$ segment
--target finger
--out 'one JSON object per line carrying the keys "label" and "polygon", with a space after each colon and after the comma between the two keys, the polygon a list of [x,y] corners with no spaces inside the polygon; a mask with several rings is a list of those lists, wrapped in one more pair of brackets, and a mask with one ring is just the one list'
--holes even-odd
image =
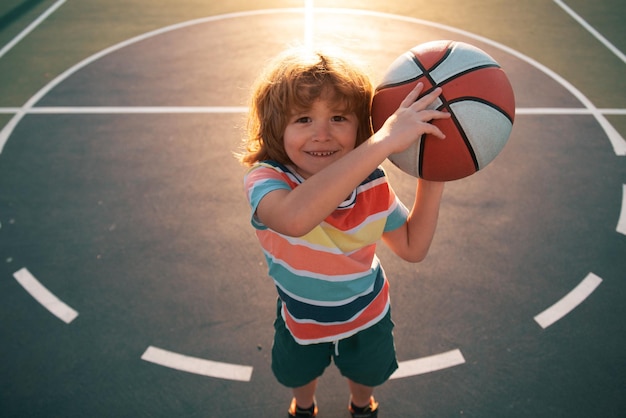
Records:
{"label": "finger", "polygon": [[433,103],[440,95],[442,92],[442,87],[438,87],[433,90],[427,94],[417,100],[412,106],[417,110],[425,109],[429,105]]}
{"label": "finger", "polygon": [[430,134],[441,139],[445,139],[445,134],[441,131],[439,127],[431,123],[433,120],[440,119],[445,119],[451,117],[450,113],[432,110],[419,111],[420,119],[424,120],[422,129],[424,134]]}
{"label": "finger", "polygon": [[428,125],[429,126],[424,129],[424,134],[429,134],[441,139],[445,139],[446,137],[444,133],[436,126],[432,124],[428,124]]}
{"label": "finger", "polygon": [[417,112],[419,115],[420,120],[422,120],[426,122],[436,119],[445,119],[450,117],[451,115],[450,113],[436,110],[432,109],[424,109],[426,110],[421,110]]}
{"label": "finger", "polygon": [[414,104],[417,100],[424,87],[424,85],[422,82],[418,82],[414,88],[412,89],[401,103],[400,106],[405,108],[409,107]]}

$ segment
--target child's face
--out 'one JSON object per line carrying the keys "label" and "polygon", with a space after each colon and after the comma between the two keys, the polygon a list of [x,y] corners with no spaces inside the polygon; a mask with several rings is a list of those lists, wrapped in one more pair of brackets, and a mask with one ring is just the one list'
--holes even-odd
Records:
{"label": "child's face", "polygon": [[354,113],[348,113],[328,100],[318,98],[307,111],[295,113],[289,120],[284,135],[284,146],[287,154],[301,176],[307,178],[323,169],[355,148],[358,125],[358,119]]}

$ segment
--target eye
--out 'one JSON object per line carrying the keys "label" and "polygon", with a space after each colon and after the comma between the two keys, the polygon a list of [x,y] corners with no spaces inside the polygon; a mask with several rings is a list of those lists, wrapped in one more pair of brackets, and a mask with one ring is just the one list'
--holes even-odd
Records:
{"label": "eye", "polygon": [[347,119],[345,116],[341,115],[336,115],[331,118],[331,120],[334,122],[339,122],[346,121]]}
{"label": "eye", "polygon": [[307,123],[311,122],[311,118],[307,116],[300,116],[295,119],[294,123]]}

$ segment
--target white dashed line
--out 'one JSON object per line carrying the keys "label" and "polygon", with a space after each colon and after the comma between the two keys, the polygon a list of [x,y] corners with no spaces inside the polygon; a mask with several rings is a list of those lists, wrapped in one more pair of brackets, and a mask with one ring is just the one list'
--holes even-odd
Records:
{"label": "white dashed line", "polygon": [[585,300],[599,286],[602,281],[603,280],[591,272],[583,281],[559,301],[535,317],[535,321],[544,329],[555,323],[569,313]]}
{"label": "white dashed line", "polygon": [[[196,24],[236,17],[283,12],[301,12],[301,9],[275,9],[277,10],[234,13],[184,22],[141,35],[110,47],[76,64],[61,74],[41,89],[20,108],[0,108],[0,112],[15,115],[0,131],[0,153],[13,130],[26,114],[97,114],[136,113],[156,114],[165,113],[246,113],[247,107],[212,107],[35,107],[36,103],[58,84],[80,69],[102,57],[132,44],[159,34]],[[626,155],[626,142],[603,115],[625,115],[624,109],[598,109],[575,87],[558,75],[536,61],[514,50],[486,38],[448,26],[421,20],[382,13],[344,9],[322,9],[328,12],[388,18],[407,21],[452,31],[489,44],[523,60],[549,76],[580,100],[585,107],[580,109],[542,108],[517,109],[517,114],[535,115],[540,114],[581,114],[594,116],[607,134],[617,155]],[[143,360],[174,369],[196,374],[237,381],[250,381],[253,367],[225,363],[191,357],[150,346],[142,356]],[[591,273],[583,282],[553,306],[534,318],[544,329],[562,318],[589,296],[602,280]],[[390,378],[395,379],[432,372],[466,363],[459,349],[431,356],[400,362],[399,368]],[[13,274],[17,281],[37,300],[56,316],[69,323],[79,314],[43,287],[25,268]],[[305,40],[308,45],[313,42],[313,1],[305,1]],[[626,188],[625,184],[622,211],[617,230],[626,234]],[[56,9],[66,1],[62,0],[55,4]]]}
{"label": "white dashed line", "polygon": [[38,281],[25,267],[12,274],[20,285],[35,299],[49,311],[67,324],[71,323],[78,315],[79,313],[59,299]]}
{"label": "white dashed line", "polygon": [[251,366],[245,366],[219,362],[187,356],[151,346],[150,345],[141,357],[143,360],[174,369],[195,374],[224,379],[230,380],[250,382],[253,369]]}
{"label": "white dashed line", "polygon": [[413,376],[432,372],[459,365],[465,363],[465,359],[459,349],[454,350],[431,356],[400,362],[399,363],[399,368],[392,375],[389,379],[395,379]]}
{"label": "white dashed line", "polygon": [[622,200],[621,211],[616,230],[620,233],[626,235],[626,184],[624,185],[623,186],[623,191]]}

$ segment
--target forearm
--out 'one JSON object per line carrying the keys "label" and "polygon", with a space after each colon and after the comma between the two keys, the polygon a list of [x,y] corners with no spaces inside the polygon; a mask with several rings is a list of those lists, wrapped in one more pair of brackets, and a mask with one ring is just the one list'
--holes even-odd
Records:
{"label": "forearm", "polygon": [[374,136],[339,160],[312,176],[288,194],[281,203],[284,212],[279,209],[277,213],[282,212],[278,225],[274,225],[272,229],[279,230],[283,225],[289,229],[280,232],[296,235],[303,235],[318,225],[344,201],[356,187],[382,163],[389,153],[384,144]]}
{"label": "forearm", "polygon": [[417,186],[414,204],[409,215],[405,226],[384,236],[385,241],[396,254],[405,260],[411,262],[420,262],[425,258],[430,248],[435,232],[437,225],[441,200],[445,183],[427,181],[419,178]]}
{"label": "forearm", "polygon": [[419,179],[417,188],[414,205],[407,222],[409,247],[414,248],[417,253],[425,257],[433,240],[438,221],[439,210],[445,183],[441,182],[435,182]]}
{"label": "forearm", "polygon": [[418,83],[415,89],[409,93],[399,108],[372,137],[335,162],[316,172],[300,185],[291,191],[279,190],[266,194],[257,207],[257,215],[266,226],[285,235],[302,236],[318,225],[343,202],[356,187],[379,165],[391,154],[403,151],[424,134],[430,134],[443,139],[443,133],[428,121],[450,117],[449,113],[426,109],[434,101],[442,90],[437,89],[417,100],[424,85]]}

